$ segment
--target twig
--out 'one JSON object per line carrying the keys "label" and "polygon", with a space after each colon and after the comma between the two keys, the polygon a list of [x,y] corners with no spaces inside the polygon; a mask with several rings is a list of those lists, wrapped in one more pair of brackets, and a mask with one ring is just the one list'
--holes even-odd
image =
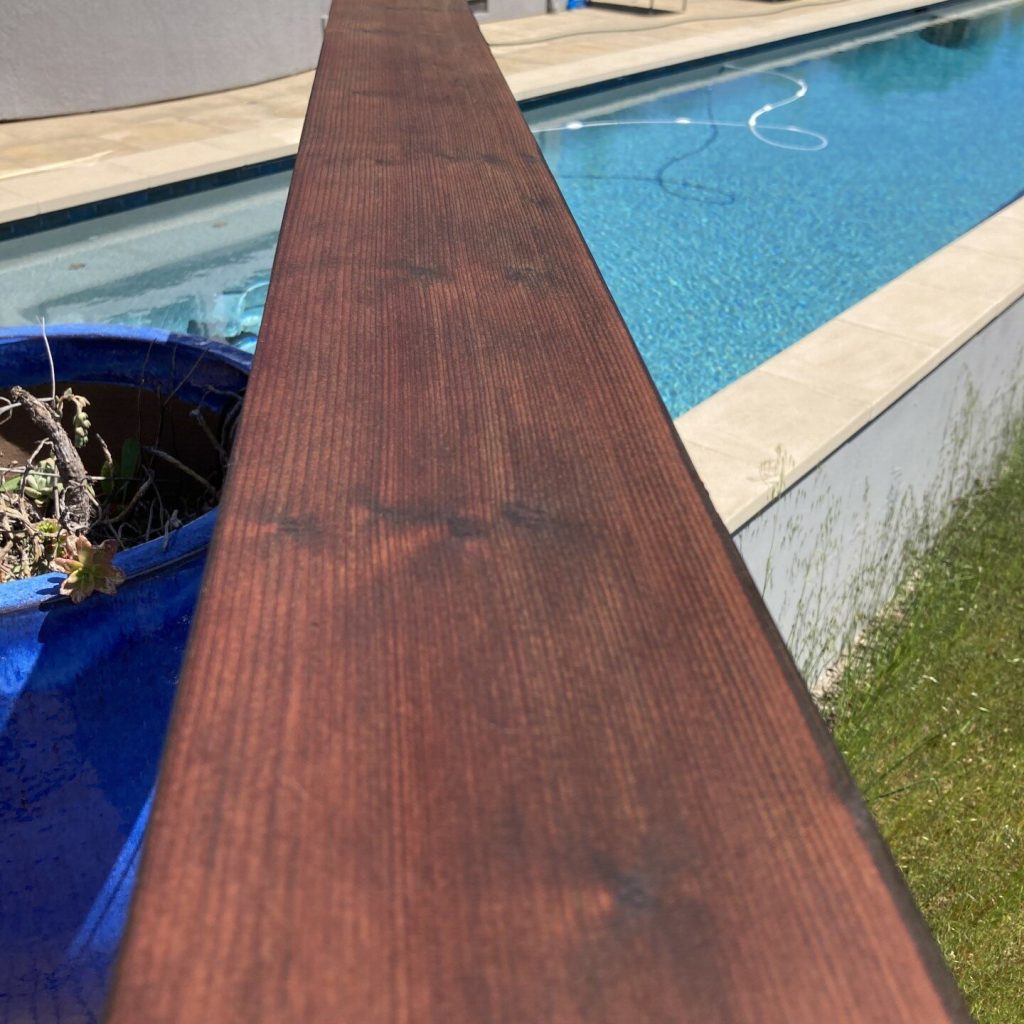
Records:
{"label": "twig", "polygon": [[[229,447],[233,447],[238,427],[240,422],[243,405],[242,401],[238,400],[230,407],[224,415],[222,430],[222,441],[226,442]],[[227,460],[225,460],[225,470],[227,467]]]}
{"label": "twig", "polygon": [[93,431],[93,436],[98,443],[101,449],[105,463],[110,465],[111,469],[111,476],[113,475],[114,461],[111,453],[105,441],[98,432]]}
{"label": "twig", "polygon": [[142,450],[165,461],[187,475],[201,485],[215,498],[219,495],[217,489],[197,472],[162,450],[153,446],[145,446]]}
{"label": "twig", "polygon": [[36,447],[26,463],[26,470],[28,471],[32,470],[32,465],[37,457],[38,457],[46,446],[52,443],[47,439],[43,439]]}
{"label": "twig", "polygon": [[177,515],[177,509],[174,509],[164,525],[163,542],[163,546],[162,550],[166,551],[169,545],[172,531],[181,527],[182,524]]}
{"label": "twig", "polygon": [[149,510],[145,535],[146,540],[152,539],[154,535],[154,529],[153,525],[155,516],[158,526],[166,517],[166,511],[159,488],[155,486],[155,475],[150,468],[144,466],[143,469],[148,479],[154,482],[153,495],[153,501],[149,502]]}
{"label": "twig", "polygon": [[16,386],[11,389],[12,397],[21,402],[32,420],[49,438],[65,490],[65,514],[63,525],[74,534],[86,532],[94,520],[95,499],[82,460],[54,410],[23,388]]}
{"label": "twig", "polygon": [[228,460],[228,454],[207,423],[201,408],[197,407],[190,411],[189,415],[196,420],[201,429],[218,453],[224,465],[226,465]]}
{"label": "twig", "polygon": [[147,478],[139,487],[124,508],[114,517],[106,521],[106,526],[112,526],[122,522],[152,485],[152,478]]}
{"label": "twig", "polygon": [[191,366],[163,401],[162,408],[166,408],[171,400],[175,398],[180,390],[187,384],[206,358],[207,353],[204,348],[199,354]]}
{"label": "twig", "polygon": [[23,527],[30,528],[33,526],[33,519],[25,512],[24,508],[8,505],[4,511],[5,517],[9,516],[14,520],[21,523]]}

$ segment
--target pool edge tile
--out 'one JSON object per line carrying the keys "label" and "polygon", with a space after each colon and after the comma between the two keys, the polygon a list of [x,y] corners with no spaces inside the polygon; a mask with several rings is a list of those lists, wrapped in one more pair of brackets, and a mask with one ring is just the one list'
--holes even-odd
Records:
{"label": "pool edge tile", "polygon": [[[694,465],[709,467],[705,487],[731,533],[736,531],[867,424],[885,411],[1024,294],[1024,252],[1017,259],[1008,257],[1000,237],[998,253],[970,245],[975,228],[673,421],[687,450],[695,449]],[[901,355],[888,382],[863,380],[855,399],[862,407],[836,428],[823,429],[811,406],[796,413],[784,403],[765,409],[765,385],[782,379],[802,389],[808,398],[827,394],[835,402],[851,400],[849,375],[832,384],[823,375],[825,365],[843,361],[841,351],[825,352],[821,346],[834,346],[847,334],[846,343],[882,346],[883,357],[887,342]],[[760,407],[757,440],[736,429],[733,410]],[[938,307],[940,316],[923,329],[919,317]],[[1009,216],[1024,224],[1024,204],[1017,203]],[[776,453],[776,477],[772,480],[771,452]],[[1008,215],[1004,210],[978,227]],[[723,469],[740,476],[722,478]],[[854,350],[851,365],[862,354]]]}
{"label": "pool edge tile", "polygon": [[0,183],[0,224],[36,216],[40,213],[38,201],[17,194],[6,189]]}
{"label": "pool edge tile", "polygon": [[763,505],[764,481],[751,479],[749,473],[749,467],[745,462],[692,439],[683,438],[684,446],[705,489],[717,513],[730,532],[739,527]]}
{"label": "pool edge tile", "polygon": [[982,222],[964,234],[957,242],[965,247],[980,252],[1013,260],[1024,260],[1024,211],[1019,216],[1016,211],[1009,208],[1004,209]]}
{"label": "pool edge tile", "polygon": [[[687,450],[693,445],[718,453],[733,464],[745,466],[742,508],[753,514],[821,461],[828,454],[872,419],[874,408],[871,402],[836,395],[792,378],[773,373],[768,365],[762,365],[673,421]],[[716,493],[721,485],[711,478],[705,482],[716,509],[720,504],[732,510],[726,524],[737,514],[736,495]]]}
{"label": "pool edge tile", "polygon": [[914,281],[912,269],[841,313],[838,319],[941,348],[958,345],[974,334],[1013,301],[1009,293],[995,299],[972,291],[956,291]]}
{"label": "pool edge tile", "polygon": [[865,404],[873,415],[887,407],[929,371],[936,363],[934,348],[908,337],[864,326],[837,318],[830,321],[762,364],[762,368],[774,375],[787,378],[838,398],[854,399]]}

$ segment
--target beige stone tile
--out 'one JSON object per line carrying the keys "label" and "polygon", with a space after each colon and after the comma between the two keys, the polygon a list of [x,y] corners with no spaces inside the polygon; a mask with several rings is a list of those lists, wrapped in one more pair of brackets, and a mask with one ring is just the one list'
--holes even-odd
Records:
{"label": "beige stone tile", "polygon": [[680,430],[684,445],[716,511],[730,531],[737,529],[761,508],[771,498],[771,486],[747,463],[693,441],[686,441],[685,430]]}
{"label": "beige stone tile", "polygon": [[300,120],[275,119],[259,129],[223,134],[209,139],[209,145],[227,154],[234,154],[242,164],[257,162],[289,155],[297,151],[302,125]]}
{"label": "beige stone tile", "polygon": [[773,373],[762,366],[678,418],[674,423],[717,510],[731,531],[735,530],[860,429],[874,415],[870,402],[850,396],[824,391]]}
{"label": "beige stone tile", "polygon": [[285,88],[285,91],[295,92],[296,91],[304,91],[308,94],[310,91],[316,74],[313,70],[297,74],[281,80]]}
{"label": "beige stone tile", "polygon": [[257,127],[269,116],[278,116],[271,114],[261,105],[236,103],[219,107],[210,107],[190,112],[189,121],[194,124],[204,126],[208,131],[227,132]]}
{"label": "beige stone tile", "polygon": [[304,119],[308,105],[308,97],[283,97],[282,99],[265,105],[265,115],[276,118]]}
{"label": "beige stone tile", "polygon": [[133,190],[158,186],[205,174],[226,170],[239,165],[233,154],[206,142],[192,142],[136,154],[130,154],[109,162],[118,172],[131,177],[134,183]]}
{"label": "beige stone tile", "polygon": [[517,86],[518,80],[517,76],[525,72],[535,71],[539,66],[546,73],[550,82],[550,89],[555,90],[561,87],[562,76],[543,63],[539,64],[532,62],[524,55],[517,52],[513,55],[497,54],[496,58],[499,68],[517,98],[526,98],[520,91],[522,87]]}
{"label": "beige stone tile", "polygon": [[[175,102],[185,109],[181,112],[186,116],[191,117],[198,111],[229,108],[238,106],[239,102],[231,91],[209,93],[195,96]],[[148,109],[155,111],[163,108],[167,105],[161,104]]]}
{"label": "beige stone tile", "polygon": [[264,118],[258,127],[231,130],[219,133],[216,137],[216,142],[221,143],[226,139],[248,140],[257,144],[260,138],[280,132],[292,132],[301,127],[302,121],[296,118],[274,118]]}
{"label": "beige stone tile", "polygon": [[[288,76],[240,88],[231,92],[235,94],[243,94],[249,97],[277,97],[285,94],[294,88],[292,76]],[[304,76],[308,78],[311,82],[311,76]]]}
{"label": "beige stone tile", "polygon": [[40,141],[26,144],[5,146],[0,153],[0,173],[91,157],[111,148],[104,140],[85,136],[73,136],[50,142]]}
{"label": "beige stone tile", "polygon": [[754,17],[744,20],[714,22],[706,24],[695,23],[691,29],[690,47],[692,52],[707,55],[721,53],[791,37],[807,29],[784,18]]}
{"label": "beige stone tile", "polygon": [[[65,137],[89,136],[97,115],[87,114],[5,123],[0,125],[0,142],[5,150],[8,146],[26,145],[37,142],[44,142]],[[101,124],[113,124],[104,120]]]}
{"label": "beige stone tile", "polygon": [[1020,199],[1010,204],[999,211],[998,216],[1008,218],[1015,220],[1024,220],[1024,199]]}
{"label": "beige stone tile", "polygon": [[30,166],[0,170],[0,184],[6,182],[17,189],[19,182],[37,175],[58,170],[76,168],[84,170],[101,166],[108,157],[115,155],[116,151],[113,147],[81,158],[57,160],[48,164],[38,164]]}
{"label": "beige stone tile", "polygon": [[623,35],[605,37],[587,36],[531,47],[517,48],[518,55],[527,60],[532,56],[536,59],[552,64],[564,63],[591,57],[605,55],[610,51],[617,52],[637,46],[639,41]]}
{"label": "beige stone tile", "polygon": [[258,102],[286,95],[293,87],[290,79],[286,78],[242,87],[223,93],[233,99],[248,102]]}
{"label": "beige stone tile", "polygon": [[933,347],[899,336],[840,320],[833,320],[761,365],[766,373],[800,382],[824,393],[861,402],[875,415],[894,401],[934,367],[936,359]]}
{"label": "beige stone tile", "polygon": [[683,415],[676,422],[686,443],[693,442],[743,461],[754,474],[770,479],[778,474],[776,463],[784,462],[787,473],[805,467],[830,448],[835,437],[847,437],[866,421],[871,409],[866,402],[821,391],[800,382],[777,376],[758,368]]}
{"label": "beige stone tile", "polygon": [[1024,260],[1024,219],[1014,215],[1006,216],[1001,212],[965,234],[958,241],[963,246],[1017,260]]}
{"label": "beige stone tile", "polygon": [[1005,308],[1007,302],[963,291],[953,291],[916,284],[909,272],[841,314],[841,320],[945,348],[959,344]]}
{"label": "beige stone tile", "polygon": [[0,182],[0,224],[37,215],[39,211],[38,202],[30,198],[9,191],[3,187],[4,183]]}
{"label": "beige stone tile", "polygon": [[950,291],[972,293],[997,302],[1001,299],[1014,300],[1024,293],[1024,252],[1015,260],[954,242],[917,265],[907,274],[914,283]]}
{"label": "beige stone tile", "polygon": [[100,166],[66,168],[29,175],[0,183],[0,188],[38,206],[37,212],[42,213],[100,200],[131,191],[132,181],[129,175],[107,161]]}
{"label": "beige stone tile", "polygon": [[123,141],[136,148],[156,149],[181,143],[203,139],[209,135],[209,130],[206,126],[193,122],[176,118],[164,117],[136,124],[119,126],[100,135],[100,139],[114,142]]}

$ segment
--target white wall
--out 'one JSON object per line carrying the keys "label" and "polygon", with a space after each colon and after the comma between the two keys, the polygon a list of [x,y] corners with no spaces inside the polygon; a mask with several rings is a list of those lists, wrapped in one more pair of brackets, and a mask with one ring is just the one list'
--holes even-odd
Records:
{"label": "white wall", "polygon": [[265,81],[314,68],[322,40],[321,16],[329,10],[330,0],[0,0],[0,121],[128,106],[209,92]]}
{"label": "white wall", "polygon": [[550,10],[559,11],[566,10],[566,0],[553,0],[549,6],[548,0],[487,0],[485,11],[478,7],[473,8],[479,21],[488,21],[501,20],[545,14]]}
{"label": "white wall", "polygon": [[926,543],[948,519],[956,499],[990,477],[1016,424],[1024,417],[1024,302],[1023,298],[1000,315],[900,399],[733,535],[776,623],[808,682],[813,684],[820,673],[839,656],[841,650],[894,593],[908,550]]}

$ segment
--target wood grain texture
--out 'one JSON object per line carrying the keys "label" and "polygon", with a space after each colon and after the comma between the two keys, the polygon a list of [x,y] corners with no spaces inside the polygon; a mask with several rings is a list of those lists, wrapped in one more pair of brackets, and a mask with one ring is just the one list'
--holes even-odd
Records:
{"label": "wood grain texture", "polygon": [[142,874],[108,1019],[115,1024],[257,1022],[316,1024],[531,1024],[933,1022],[967,1019],[951,981],[686,456],[603,283],[462,0],[335,0],[298,159],[236,456],[178,699]]}

